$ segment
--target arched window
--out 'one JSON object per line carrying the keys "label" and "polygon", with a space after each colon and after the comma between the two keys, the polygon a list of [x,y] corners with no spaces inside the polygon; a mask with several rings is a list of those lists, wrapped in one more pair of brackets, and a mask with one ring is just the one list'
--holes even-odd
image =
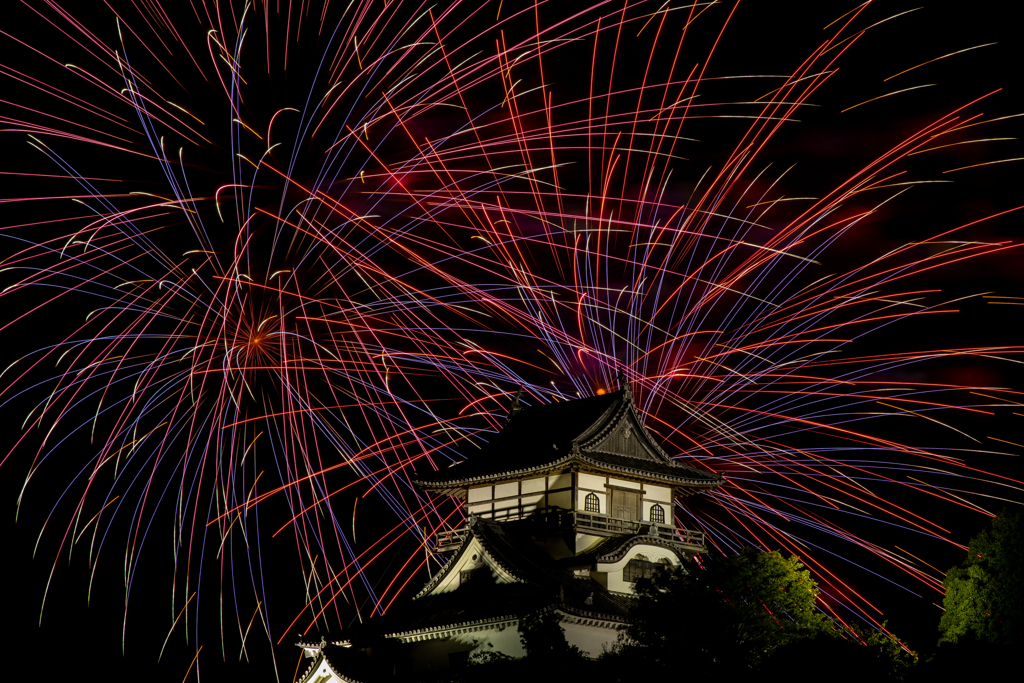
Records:
{"label": "arched window", "polygon": [[585,498],[585,512],[591,512],[600,513],[600,501],[596,494],[589,492]]}
{"label": "arched window", "polygon": [[633,583],[639,578],[652,578],[655,571],[659,566],[642,555],[637,555],[635,558],[630,560],[623,569],[623,579],[627,582]]}
{"label": "arched window", "polygon": [[663,507],[656,504],[651,506],[650,513],[650,521],[655,523],[665,524],[665,511]]}

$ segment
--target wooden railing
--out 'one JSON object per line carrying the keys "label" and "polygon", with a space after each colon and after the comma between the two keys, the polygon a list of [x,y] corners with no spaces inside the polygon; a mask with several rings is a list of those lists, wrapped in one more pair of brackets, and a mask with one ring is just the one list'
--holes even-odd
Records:
{"label": "wooden railing", "polygon": [[446,552],[454,550],[461,546],[465,539],[468,533],[468,527],[466,526],[453,530],[438,532],[435,537],[435,552]]}
{"label": "wooden railing", "polygon": [[647,535],[658,539],[704,548],[704,532],[673,528],[673,525],[620,519],[597,513],[577,512],[575,514],[577,530],[584,533],[589,531],[595,532],[599,535],[614,534],[638,534],[642,528],[648,527]]}
{"label": "wooden railing", "polygon": [[682,544],[704,548],[705,538],[704,532],[682,529],[674,529],[666,540],[682,543]]}
{"label": "wooden railing", "polygon": [[641,522],[610,517],[599,513],[579,512],[578,510],[575,514],[576,527],[580,532],[594,531],[600,535],[609,534],[634,534],[640,532]]}
{"label": "wooden railing", "polygon": [[[550,517],[562,517],[561,525],[573,524],[578,532],[606,536],[626,534],[630,535],[640,533],[642,529],[647,528],[647,534],[651,537],[700,549],[704,548],[705,537],[703,532],[675,528],[673,525],[621,519],[600,514],[554,508],[549,510]],[[464,526],[457,529],[439,532],[435,536],[434,552],[444,553],[456,550],[463,544],[468,533],[468,527]]]}

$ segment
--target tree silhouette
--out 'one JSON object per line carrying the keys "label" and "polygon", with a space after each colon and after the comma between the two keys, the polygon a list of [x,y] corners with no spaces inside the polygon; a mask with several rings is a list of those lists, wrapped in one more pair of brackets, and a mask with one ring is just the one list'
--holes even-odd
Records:
{"label": "tree silhouette", "polygon": [[639,579],[636,584],[637,601],[631,619],[613,656],[625,670],[642,661],[645,666],[671,671],[683,666],[692,671],[720,672],[755,668],[777,649],[791,642],[831,630],[831,623],[815,609],[816,585],[797,557],[785,558],[777,552],[763,553],[753,549],[746,549],[737,555],[708,563],[707,570],[665,569],[650,579]]}
{"label": "tree silhouette", "polygon": [[993,520],[990,529],[986,529],[970,540],[968,556],[961,565],[950,570],[944,582],[946,593],[943,603],[945,611],[940,620],[940,643],[956,643],[971,639],[999,645],[1014,646],[1024,645],[1024,515],[1004,512]]}

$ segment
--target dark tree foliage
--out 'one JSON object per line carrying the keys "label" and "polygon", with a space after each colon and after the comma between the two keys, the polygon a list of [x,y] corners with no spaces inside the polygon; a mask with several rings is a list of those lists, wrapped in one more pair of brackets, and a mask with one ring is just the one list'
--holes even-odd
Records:
{"label": "dark tree foliage", "polygon": [[1012,647],[966,637],[960,639],[957,643],[943,642],[930,659],[921,663],[916,669],[914,677],[908,680],[923,683],[932,683],[936,681],[1009,680],[1017,680],[1020,668],[1019,652]]}
{"label": "dark tree foliage", "polygon": [[527,654],[527,658],[541,664],[548,660],[553,661],[580,659],[583,655],[578,647],[568,644],[557,612],[550,610],[527,615],[520,621],[520,640]]}
{"label": "dark tree foliage", "polygon": [[829,632],[822,631],[811,637],[795,640],[777,649],[761,668],[759,672],[774,680],[789,674],[807,671],[828,671],[828,681],[835,683],[846,681],[856,682],[881,680],[898,681],[910,680],[916,669],[917,657],[883,632],[851,626],[852,633],[836,629]]}
{"label": "dark tree foliage", "polygon": [[839,628],[814,607],[818,589],[798,558],[747,549],[735,556],[708,562],[706,570],[667,569],[636,584],[637,604],[616,650],[603,659],[605,680],[629,680],[638,665],[670,677],[683,670],[692,674],[745,676],[756,670],[766,677],[815,670],[828,671],[833,680],[906,680],[916,664],[916,656],[906,651],[900,643],[879,631]]}
{"label": "dark tree foliage", "polygon": [[743,649],[755,649],[763,655],[768,655],[775,649],[795,640],[810,637],[832,629],[832,623],[815,608],[815,600],[819,590],[798,557],[785,558],[776,551],[764,553],[752,548],[747,548],[738,554],[708,565],[707,581],[725,601],[733,618],[738,620],[734,627],[736,641]]}
{"label": "dark tree foliage", "polygon": [[516,680],[556,680],[571,677],[601,682],[634,681],[639,670],[648,678],[677,680],[684,671],[686,676],[775,676],[826,670],[830,680],[906,680],[914,670],[917,658],[884,633],[872,630],[842,630],[815,608],[817,586],[798,558],[747,549],[737,555],[708,562],[706,569],[666,568],[636,582],[635,607],[615,649],[596,661],[586,659],[578,649],[568,644],[556,612],[550,611],[524,616],[519,629],[527,657],[517,660],[494,654],[477,655],[467,668],[444,679],[450,681],[499,683]]}
{"label": "dark tree foliage", "polygon": [[830,630],[832,624],[815,609],[816,586],[798,558],[784,558],[778,552],[766,553],[748,549],[737,555],[710,563],[706,571],[678,569],[661,571],[651,579],[641,579],[636,582],[637,603],[614,657],[623,660],[642,660],[646,665],[669,671],[684,665],[687,669],[706,671],[749,670],[787,643]]}
{"label": "dark tree foliage", "polygon": [[[855,626],[851,626],[854,633],[862,642],[865,648],[863,652],[866,659],[877,664],[880,674],[891,680],[903,680],[911,677],[916,668],[919,661],[918,654],[907,647],[905,643],[878,630],[872,629],[863,629]],[[882,627],[886,628],[887,622],[883,622]]]}
{"label": "dark tree foliage", "polygon": [[1024,515],[1005,511],[993,520],[991,528],[984,530],[970,541],[967,558],[961,565],[950,570],[944,582],[946,593],[943,603],[945,611],[940,620],[940,644],[974,640],[1000,645],[1018,647],[1024,644]]}
{"label": "dark tree foliage", "polygon": [[793,641],[779,648],[761,667],[759,673],[773,679],[782,679],[788,675],[811,671],[820,672],[832,683],[870,681],[888,678],[888,672],[884,662],[866,655],[863,645],[827,634],[820,634],[814,637]]}

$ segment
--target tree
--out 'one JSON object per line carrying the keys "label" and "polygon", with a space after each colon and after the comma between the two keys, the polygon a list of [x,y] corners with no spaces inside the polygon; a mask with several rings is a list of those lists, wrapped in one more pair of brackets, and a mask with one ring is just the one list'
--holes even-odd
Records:
{"label": "tree", "polygon": [[644,665],[670,671],[682,666],[691,671],[720,671],[753,668],[778,648],[790,642],[831,630],[831,622],[815,609],[816,585],[797,557],[784,558],[777,552],[765,553],[749,548],[734,556],[708,563],[707,572],[688,571],[684,568],[666,569],[636,583],[637,601],[615,655],[624,660],[643,661]]}
{"label": "tree", "polygon": [[990,527],[971,539],[967,556],[964,562],[948,572],[944,582],[946,593],[943,601],[944,611],[940,621],[940,644],[974,639],[999,645],[1012,646],[1024,645],[1024,517],[1019,513],[1004,512],[993,520]]}
{"label": "tree", "polygon": [[831,621],[817,610],[815,603],[818,591],[816,584],[797,556],[786,558],[776,551],[765,553],[746,547],[742,552],[718,562],[709,563],[708,581],[730,606],[732,614],[740,618],[735,627],[737,642],[749,644],[765,654],[789,642],[832,629]]}
{"label": "tree", "polygon": [[760,669],[760,673],[771,679],[780,679],[795,670],[806,671],[828,671],[829,683],[835,683],[885,680],[896,681],[907,680],[915,670],[917,660],[916,655],[904,649],[900,642],[882,631],[851,625],[843,630],[822,631],[811,637],[792,641],[776,650]]}
{"label": "tree", "polygon": [[864,643],[867,649],[867,658],[876,662],[881,672],[891,680],[903,680],[913,672],[918,662],[918,656],[916,652],[912,651],[891,632],[883,632],[888,622],[883,620],[882,630],[864,629],[852,626],[853,631]]}
{"label": "tree", "polygon": [[527,654],[527,659],[542,665],[556,661],[568,661],[582,658],[583,654],[577,646],[568,644],[558,613],[552,610],[538,612],[524,616],[520,623],[520,640]]}
{"label": "tree", "polygon": [[472,655],[468,665],[464,670],[444,672],[435,678],[440,683],[474,683],[481,680],[490,683],[502,683],[526,680],[544,680],[565,678],[587,672],[586,678],[595,680],[594,664],[586,658],[578,647],[567,642],[564,629],[561,625],[559,613],[554,608],[525,614],[519,622],[520,639],[527,656],[517,659],[497,652],[484,652]]}

